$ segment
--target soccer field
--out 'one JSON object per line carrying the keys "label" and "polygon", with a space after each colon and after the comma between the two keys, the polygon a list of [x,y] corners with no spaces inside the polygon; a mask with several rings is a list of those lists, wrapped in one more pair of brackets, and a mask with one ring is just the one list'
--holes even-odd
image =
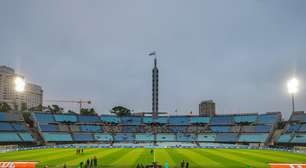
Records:
{"label": "soccer field", "polygon": [[[248,167],[248,165],[252,167],[269,167],[268,163],[306,163],[306,154],[299,154],[284,152],[280,152],[265,150],[234,149],[233,149],[177,149],[167,148],[163,149],[154,149],[155,153],[156,160],[163,166],[167,160],[170,167],[179,167],[181,160],[189,161],[190,167],[210,167],[208,168],[217,167]],[[92,148],[88,149],[84,149],[84,153],[77,155],[76,153],[76,149],[39,149],[28,151],[24,151],[4,153],[0,153],[0,161],[40,161],[38,167],[42,167],[47,164],[50,167],[61,167],[65,164],[69,167],[77,167],[80,162],[85,161],[89,158],[96,156],[98,159],[98,163],[99,167],[112,167],[116,168],[129,167],[133,167],[135,168],[138,163],[142,163],[143,165],[150,164],[153,160],[154,154],[151,154],[150,149],[140,148],[135,149],[127,148]]]}

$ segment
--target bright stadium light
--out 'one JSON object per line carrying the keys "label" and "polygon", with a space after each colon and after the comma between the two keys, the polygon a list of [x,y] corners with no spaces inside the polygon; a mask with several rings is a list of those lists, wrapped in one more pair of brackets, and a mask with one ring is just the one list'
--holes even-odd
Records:
{"label": "bright stadium light", "polygon": [[287,83],[288,93],[292,94],[296,94],[298,91],[299,81],[295,78],[290,79]]}
{"label": "bright stadium light", "polygon": [[16,77],[14,83],[15,81],[15,90],[18,92],[23,92],[25,89],[25,84],[26,86],[25,80],[21,77],[18,76]]}
{"label": "bright stadium light", "polygon": [[288,80],[287,85],[288,93],[291,94],[292,98],[292,112],[295,112],[295,95],[298,91],[299,82],[298,79],[297,80],[294,76],[292,79]]}

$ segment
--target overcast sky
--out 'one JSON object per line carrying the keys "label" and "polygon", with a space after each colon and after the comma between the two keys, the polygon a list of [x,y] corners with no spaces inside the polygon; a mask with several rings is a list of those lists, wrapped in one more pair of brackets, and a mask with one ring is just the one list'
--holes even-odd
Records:
{"label": "overcast sky", "polygon": [[[213,99],[217,105],[217,110],[219,114],[254,112],[282,111],[285,116],[289,115],[291,101],[286,91],[286,80],[294,74],[304,83],[306,72],[306,0],[300,0],[289,1],[285,0],[188,0],[92,0],[88,1],[68,0],[63,1],[55,0],[44,1],[0,0],[0,64],[11,66],[19,73],[25,76],[27,81],[42,85],[44,90],[44,99],[90,99],[99,113],[107,113],[115,105],[125,105],[137,111],[151,111],[151,73],[154,59],[145,55],[153,50],[157,51],[160,74],[160,110],[172,112],[177,109],[179,114],[198,113],[198,105],[201,100]],[[296,98],[296,110],[306,110],[305,90],[302,86]],[[77,104],[65,104],[66,108],[78,109]]]}

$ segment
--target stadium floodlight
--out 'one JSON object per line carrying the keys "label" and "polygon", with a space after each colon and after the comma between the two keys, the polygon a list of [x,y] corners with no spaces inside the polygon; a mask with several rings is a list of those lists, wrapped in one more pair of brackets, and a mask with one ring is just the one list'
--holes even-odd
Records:
{"label": "stadium floodlight", "polygon": [[287,83],[287,86],[289,94],[296,94],[298,91],[299,81],[295,78],[290,79]]}
{"label": "stadium floodlight", "polygon": [[294,76],[292,79],[288,80],[287,85],[288,93],[292,95],[292,112],[295,112],[295,95],[298,91],[299,82],[298,79],[297,80]]}
{"label": "stadium floodlight", "polygon": [[23,92],[25,89],[25,85],[26,85],[25,81],[22,77],[18,76],[15,78],[15,90],[18,92]]}

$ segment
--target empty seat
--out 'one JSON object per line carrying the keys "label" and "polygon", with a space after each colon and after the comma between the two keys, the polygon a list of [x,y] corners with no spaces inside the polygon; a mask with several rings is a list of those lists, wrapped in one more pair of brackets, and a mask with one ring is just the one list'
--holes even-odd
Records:
{"label": "empty seat", "polygon": [[116,116],[105,115],[101,115],[100,118],[100,119],[102,122],[111,123],[119,123],[120,122],[120,118],[119,118]]}
{"label": "empty seat", "polygon": [[256,132],[261,133],[270,132],[272,129],[272,125],[256,125],[255,130]]}
{"label": "empty seat", "polygon": [[292,137],[291,134],[284,134],[280,136],[279,137],[277,140],[278,143],[289,143]]}
{"label": "empty seat", "polygon": [[231,132],[232,132],[231,127],[229,126],[211,126],[209,127],[212,132],[220,133]]}
{"label": "empty seat", "polygon": [[291,141],[291,143],[300,143],[303,144],[301,143],[305,144],[306,142],[306,134],[295,134],[295,135]]}
{"label": "empty seat", "polygon": [[306,124],[302,124],[298,131],[299,132],[306,132]]}
{"label": "empty seat", "polygon": [[190,142],[195,141],[196,137],[195,134],[186,134],[180,133],[178,134],[177,135],[177,141],[188,142]]}
{"label": "empty seat", "polygon": [[62,142],[73,141],[73,140],[70,134],[68,133],[43,133],[43,137],[45,141],[52,142]]}
{"label": "empty seat", "polygon": [[26,123],[20,122],[16,123],[11,123],[13,128],[17,131],[26,131],[27,129],[26,125],[24,124]]}
{"label": "empty seat", "polygon": [[59,125],[51,124],[40,124],[39,127],[40,125],[40,130],[43,132],[55,132],[59,131],[58,126]]}
{"label": "empty seat", "polygon": [[141,117],[121,117],[120,120],[121,120],[121,124],[128,125],[140,125],[141,123]]}
{"label": "empty seat", "polygon": [[80,130],[83,132],[101,132],[102,130],[100,126],[94,125],[80,125]]}
{"label": "empty seat", "polygon": [[0,122],[0,131],[14,131],[15,130],[11,124],[7,122]]}
{"label": "empty seat", "polygon": [[176,139],[174,134],[157,134],[156,139],[156,141],[175,141]]}
{"label": "empty seat", "polygon": [[224,116],[216,116],[212,117],[210,124],[213,125],[228,125],[233,124],[233,116],[231,115],[226,115]]}
{"label": "empty seat", "polygon": [[190,117],[190,123],[193,124],[208,124],[210,121],[210,117]]}
{"label": "empty seat", "polygon": [[89,123],[93,123],[100,122],[100,120],[98,116],[92,115],[79,115],[78,118],[79,122]]}
{"label": "empty seat", "polygon": [[238,115],[234,116],[234,122],[237,123],[252,123],[256,122],[258,115],[254,114],[255,115]]}
{"label": "empty seat", "polygon": [[268,134],[262,133],[258,133],[256,134],[241,134],[239,138],[239,142],[254,142],[263,143],[267,140]]}
{"label": "empty seat", "polygon": [[54,116],[52,114],[42,113],[34,113],[33,116],[35,120],[41,123],[45,123],[54,122],[55,120],[54,121]]}
{"label": "empty seat", "polygon": [[273,124],[280,121],[281,117],[280,113],[275,113],[273,114],[263,114],[259,115],[257,122],[259,124]]}
{"label": "empty seat", "polygon": [[8,132],[0,132],[0,142],[18,142],[22,141],[18,135],[16,134],[18,133]]}
{"label": "empty seat", "polygon": [[34,141],[33,136],[29,133],[18,133],[22,140],[22,141],[27,142],[33,142]]}
{"label": "empty seat", "polygon": [[218,142],[237,142],[238,140],[238,134],[234,133],[218,133],[217,135],[216,133],[216,137],[215,141]]}
{"label": "empty seat", "polygon": [[55,121],[60,122],[77,122],[77,116],[75,115],[61,114],[56,114],[54,115]]}
{"label": "empty seat", "polygon": [[205,142],[215,142],[216,136],[216,134],[199,134],[197,138],[198,141]]}
{"label": "empty seat", "polygon": [[294,132],[298,131],[301,125],[299,124],[291,124],[287,126],[287,128],[286,132],[290,133],[288,132]]}
{"label": "empty seat", "polygon": [[111,134],[96,133],[95,135],[94,133],[94,136],[95,140],[100,141],[113,141],[113,138]]}
{"label": "empty seat", "polygon": [[115,141],[134,141],[134,137],[133,134],[129,133],[117,133],[119,134],[115,134],[114,139],[115,137]]}
{"label": "empty seat", "polygon": [[143,134],[135,134],[135,140],[138,141],[154,141],[154,135],[153,134],[145,133]]}
{"label": "empty seat", "polygon": [[168,122],[169,120],[169,124],[172,125],[188,125],[190,124],[189,119],[188,117],[182,116],[170,116]]}
{"label": "empty seat", "polygon": [[84,141],[82,142],[94,141],[93,136],[92,134],[77,133],[73,133],[72,136],[74,141],[80,141],[78,142]]}

